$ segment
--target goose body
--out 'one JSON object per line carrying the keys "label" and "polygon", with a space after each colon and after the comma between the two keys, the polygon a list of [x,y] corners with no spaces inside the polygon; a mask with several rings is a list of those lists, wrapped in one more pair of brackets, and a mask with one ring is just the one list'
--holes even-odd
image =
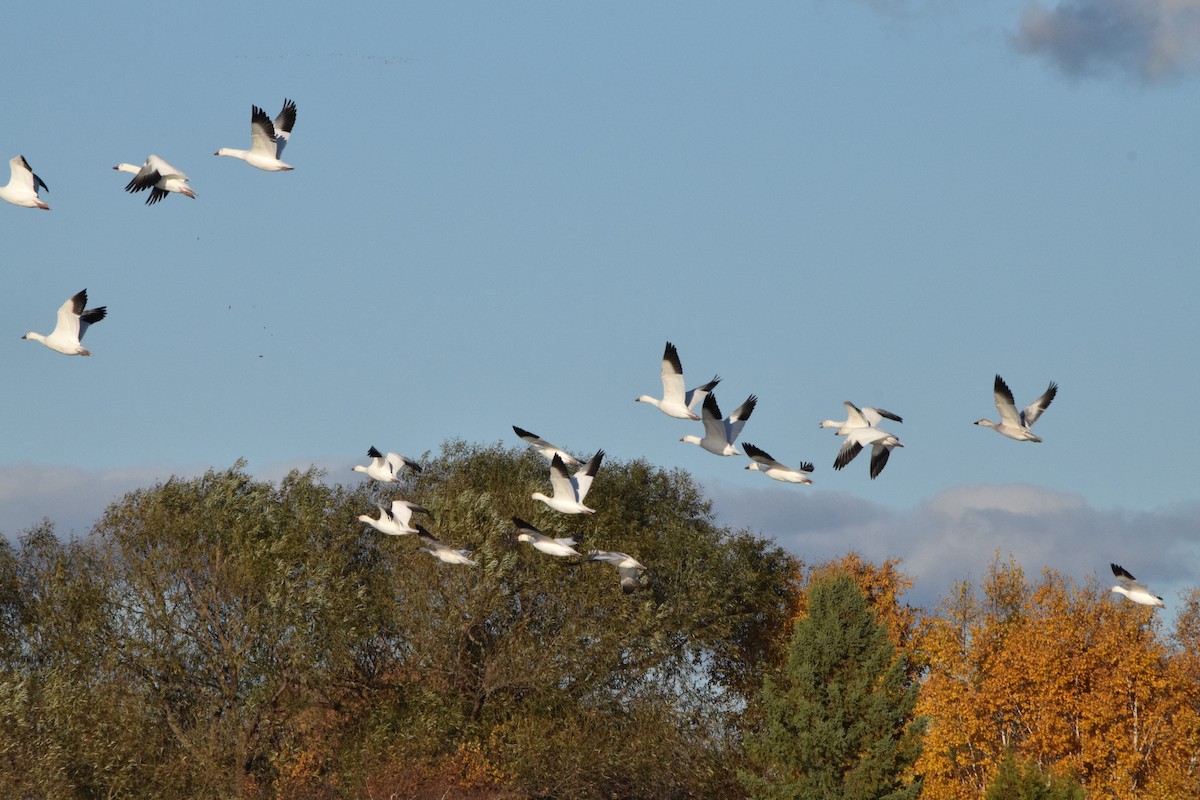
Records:
{"label": "goose body", "polygon": [[750,417],[757,403],[757,397],[751,394],[727,419],[723,419],[714,394],[709,393],[704,399],[702,409],[702,419],[705,431],[704,437],[689,435],[681,437],[680,441],[697,444],[705,450],[720,456],[740,455],[734,444],[745,423]]}
{"label": "goose body", "polygon": [[10,159],[10,181],[5,185],[0,187],[0,198],[14,205],[49,210],[48,204],[41,200],[38,191],[39,187],[48,191],[48,187],[32,170],[28,163],[21,154]]}
{"label": "goose body", "polygon": [[358,520],[367,524],[384,534],[398,536],[416,534],[418,528],[409,526],[414,512],[428,512],[423,507],[404,500],[393,500],[390,508],[377,504],[380,514],[378,520],[365,514],[357,516]]}
{"label": "goose body", "polygon": [[600,450],[580,469],[572,477],[560,455],[554,455],[550,465],[551,473],[550,478],[553,491],[552,496],[547,496],[540,492],[536,492],[531,495],[532,499],[539,500],[560,513],[575,514],[593,514],[594,510],[584,505],[584,500],[604,456],[604,451]]}
{"label": "goose body", "polygon": [[25,334],[22,339],[37,341],[57,352],[67,355],[91,356],[91,352],[81,346],[81,340],[90,325],[105,318],[106,314],[106,307],[86,309],[87,291],[84,289],[69,299],[58,309],[55,329],[48,335],[32,332]]}
{"label": "goose body", "polygon": [[622,590],[626,594],[630,594],[640,588],[640,574],[647,568],[630,555],[617,551],[590,550],[589,555],[589,561],[608,563],[617,569]]}
{"label": "goose body", "polygon": [[125,190],[133,194],[150,188],[150,193],[146,200],[147,205],[154,205],[172,192],[181,194],[194,199],[196,195],[189,185],[187,175],[156,155],[151,154],[140,167],[127,163],[118,164],[112,169],[134,174],[134,178],[126,185]]}
{"label": "goose body", "polygon": [[580,542],[577,537],[553,538],[542,532],[529,523],[517,517],[513,517],[513,523],[518,531],[517,540],[530,543],[535,549],[553,556],[562,557],[574,556],[581,557],[581,553],[573,548]]}
{"label": "goose body", "polygon": [[1137,580],[1127,571],[1119,565],[1111,562],[1110,566],[1114,575],[1118,579],[1118,584],[1112,587],[1110,591],[1124,595],[1127,599],[1137,604],[1158,607],[1166,607],[1163,598],[1152,594],[1142,582]]}
{"label": "goose body", "polygon": [[530,432],[514,425],[513,430],[521,439],[529,444],[531,449],[535,450],[548,460],[552,460],[556,453],[567,466],[579,466],[582,462],[570,454],[545,440]]}
{"label": "goose body", "polygon": [[220,148],[214,155],[239,158],[252,166],[265,171],[286,171],[294,169],[291,165],[284,163],[280,158],[290,138],[291,132],[296,120],[297,110],[295,102],[285,98],[283,108],[273,122],[262,108],[252,105],[251,140],[251,148],[247,150],[231,148]]}
{"label": "goose body", "polygon": [[716,376],[709,382],[691,390],[686,390],[681,363],[676,347],[668,341],[665,347],[662,363],[662,372],[663,398],[659,399],[648,395],[642,395],[636,398],[634,402],[643,402],[653,406],[669,416],[677,418],[696,420],[700,418],[691,410],[698,404],[702,403],[704,399],[719,382],[720,378]]}
{"label": "goose body", "polygon": [[422,526],[416,525],[417,533],[424,545],[417,549],[428,553],[444,563],[477,566],[477,562],[470,558],[472,550],[466,549],[453,549],[436,538]]}
{"label": "goose body", "polygon": [[1055,397],[1059,386],[1052,381],[1048,388],[1038,399],[1021,411],[1017,411],[1012,392],[998,373],[994,380],[994,399],[1000,418],[1000,422],[993,422],[987,419],[981,419],[974,424],[994,429],[1006,437],[1019,441],[1042,442],[1041,438],[1034,434],[1031,429],[1034,423],[1049,406]]}
{"label": "goose body", "polygon": [[904,446],[895,436],[885,431],[870,426],[851,429],[846,435],[846,440],[839,451],[833,466],[835,470],[841,470],[848,464],[868,445],[872,448],[869,472],[872,481],[880,474],[888,461],[892,448]]}
{"label": "goose body", "polygon": [[773,459],[769,454],[747,441],[743,446],[746,454],[752,461],[745,469],[759,471],[776,481],[812,485],[811,475],[815,467],[807,461],[794,468],[788,467]]}
{"label": "goose body", "polygon": [[836,435],[846,435],[850,430],[860,427],[872,427],[876,426],[886,419],[902,423],[903,419],[899,416],[883,409],[868,407],[859,408],[849,401],[845,401],[843,404],[847,411],[847,417],[845,421],[823,420],[818,427],[825,428],[837,428]]}
{"label": "goose body", "polygon": [[355,465],[351,470],[364,473],[370,478],[384,483],[396,482],[400,480],[398,476],[401,469],[407,467],[417,472],[421,471],[420,465],[415,461],[395,452],[390,452],[385,455],[372,446],[368,451],[368,456],[372,459],[369,465]]}

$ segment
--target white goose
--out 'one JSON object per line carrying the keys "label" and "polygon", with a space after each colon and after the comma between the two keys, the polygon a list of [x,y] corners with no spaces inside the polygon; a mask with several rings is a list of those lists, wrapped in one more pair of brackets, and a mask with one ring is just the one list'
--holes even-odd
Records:
{"label": "white goose", "polygon": [[757,403],[757,397],[752,394],[727,419],[723,419],[714,394],[708,394],[704,400],[702,408],[702,418],[706,434],[703,438],[693,435],[682,436],[680,441],[697,444],[707,451],[720,456],[740,455],[739,451],[735,449],[734,444],[745,423],[750,417]]}
{"label": "white goose", "polygon": [[455,550],[434,537],[431,533],[418,523],[416,527],[418,536],[426,546],[417,548],[432,555],[444,563],[478,566],[477,562],[470,558],[472,550],[466,549]]}
{"label": "white goose", "polygon": [[1056,383],[1051,382],[1048,388],[1038,399],[1018,413],[1012,393],[1001,376],[996,374],[994,384],[994,399],[1000,418],[999,424],[983,418],[974,424],[991,428],[1006,437],[1021,441],[1042,442],[1040,438],[1031,431],[1031,427],[1052,402],[1056,395],[1058,387]]}
{"label": "white goose", "polygon": [[385,483],[396,482],[400,481],[398,474],[403,467],[407,467],[416,472],[421,472],[421,466],[415,461],[395,452],[390,452],[384,455],[373,446],[368,449],[368,456],[373,460],[367,465],[356,465],[352,467],[352,471],[363,472],[370,478]]}
{"label": "white goose", "polygon": [[284,149],[290,139],[290,135],[296,120],[297,110],[295,102],[286,98],[282,110],[273,122],[259,106],[252,106],[251,149],[220,148],[214,155],[221,156],[229,156],[242,159],[252,166],[265,171],[285,171],[294,169],[291,165],[284,163],[281,158]]}
{"label": "white goose", "polygon": [[648,395],[642,395],[636,398],[634,402],[644,402],[650,404],[669,416],[677,418],[696,420],[700,418],[691,410],[702,401],[721,380],[718,376],[702,386],[686,391],[681,364],[676,347],[668,341],[665,347],[662,364],[663,399],[659,399]]}
{"label": "white goose", "polygon": [[796,468],[788,467],[773,459],[769,454],[747,441],[743,446],[746,454],[753,462],[744,469],[763,472],[766,476],[782,482],[812,485],[812,481],[810,476],[815,467],[809,462],[803,462]]}
{"label": "white goose", "polygon": [[880,474],[888,461],[892,448],[904,446],[895,436],[885,431],[872,427],[858,427],[850,430],[846,435],[846,440],[839,451],[833,466],[835,470],[841,470],[857,456],[865,446],[871,445],[872,449],[869,473],[872,480]]}
{"label": "white goose", "polygon": [[577,466],[582,463],[572,455],[532,433],[514,425],[513,430],[519,437],[530,445],[531,449],[535,450],[549,461],[557,454],[567,466]]}
{"label": "white goose", "polygon": [[846,435],[851,429],[859,427],[875,427],[885,419],[902,423],[903,419],[899,416],[883,409],[868,407],[859,408],[849,401],[844,401],[843,405],[847,410],[847,419],[843,421],[825,420],[820,423],[819,428],[837,428],[836,435]]}
{"label": "white goose", "polygon": [[69,299],[58,309],[56,324],[52,333],[47,336],[31,331],[20,338],[41,342],[47,347],[65,355],[91,356],[91,352],[81,346],[81,341],[89,325],[104,319],[106,315],[106,307],[86,309],[88,291],[84,289]]}
{"label": "white goose", "polygon": [[32,170],[28,163],[21,154],[10,159],[10,181],[5,185],[0,187],[0,198],[14,205],[48,210],[51,208],[38,196],[38,188],[49,190],[45,183]]}
{"label": "white goose", "polygon": [[535,549],[550,555],[561,557],[576,556],[581,557],[581,553],[573,548],[579,543],[578,537],[569,537],[555,538],[547,535],[526,521],[514,516],[513,523],[518,531],[517,540],[530,543]]}
{"label": "white goose", "polygon": [[611,564],[617,568],[620,580],[620,585],[624,594],[630,594],[640,588],[640,573],[647,568],[634,558],[626,553],[615,551],[590,550],[588,561],[596,561]]}
{"label": "white goose", "polygon": [[1114,575],[1118,580],[1118,585],[1112,587],[1110,591],[1124,595],[1127,599],[1137,604],[1158,607],[1166,607],[1163,598],[1152,594],[1144,584],[1136,579],[1127,571],[1119,565],[1111,562],[1110,566]]}
{"label": "white goose", "polygon": [[545,503],[551,508],[562,513],[573,514],[594,514],[594,510],[585,506],[583,502],[604,456],[604,450],[599,450],[585,465],[572,476],[568,472],[566,465],[557,454],[552,458],[550,466],[551,472],[550,476],[553,495],[549,497],[540,492],[532,493],[531,498]]}
{"label": "white goose", "polygon": [[403,500],[393,500],[390,509],[377,504],[380,514],[378,519],[373,518],[366,514],[360,515],[356,519],[369,525],[384,534],[398,536],[416,534],[418,528],[410,526],[413,514],[417,512],[428,513],[426,509],[416,504]]}
{"label": "white goose", "polygon": [[127,163],[121,163],[113,167],[114,170],[131,173],[135,176],[125,187],[126,191],[132,193],[150,189],[150,193],[146,200],[147,205],[155,204],[173,191],[194,199],[196,195],[189,185],[187,175],[156,155],[151,154],[141,167]]}

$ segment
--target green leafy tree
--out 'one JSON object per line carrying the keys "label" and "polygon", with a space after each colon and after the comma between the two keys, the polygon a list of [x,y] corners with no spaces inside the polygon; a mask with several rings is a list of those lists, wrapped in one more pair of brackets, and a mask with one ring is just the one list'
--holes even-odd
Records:
{"label": "green leafy tree", "polygon": [[762,691],[763,722],[759,731],[747,737],[746,752],[749,767],[739,776],[752,798],[802,798],[806,800],[904,800],[918,797],[921,785],[911,777],[911,767],[919,754],[921,726],[911,715],[917,698],[917,685],[907,674],[903,657],[898,656],[885,625],[878,620],[852,578],[846,574],[817,576],[808,587],[808,613],[794,625],[789,657],[782,673],[767,680]]}

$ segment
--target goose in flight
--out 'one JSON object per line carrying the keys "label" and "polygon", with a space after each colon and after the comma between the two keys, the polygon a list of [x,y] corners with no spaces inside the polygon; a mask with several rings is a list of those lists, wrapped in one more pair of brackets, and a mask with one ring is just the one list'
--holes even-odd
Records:
{"label": "goose in flight", "polygon": [[194,199],[196,193],[189,187],[187,175],[156,155],[151,154],[141,167],[127,163],[118,164],[112,169],[134,174],[134,178],[126,185],[125,190],[132,193],[150,189],[150,193],[146,200],[147,205],[154,205],[173,191]]}
{"label": "goose in flight", "polygon": [[373,446],[368,449],[368,456],[373,460],[367,465],[356,465],[352,467],[353,471],[366,473],[369,478],[386,483],[399,481],[398,474],[403,467],[407,467],[416,472],[421,472],[421,466],[416,462],[398,453],[390,452],[384,455]]}
{"label": "goose in flight", "polygon": [[869,473],[872,481],[882,472],[889,458],[892,448],[904,446],[895,436],[885,431],[869,426],[853,428],[846,434],[846,440],[840,449],[833,466],[835,470],[841,470],[854,459],[865,446],[870,445],[872,449]]}
{"label": "goose in flight", "polygon": [[872,427],[876,426],[886,419],[902,423],[903,419],[899,416],[883,409],[868,407],[859,408],[849,401],[844,401],[843,405],[847,410],[847,419],[843,421],[825,420],[820,423],[819,428],[837,428],[836,435],[846,435],[851,429],[861,427]]}
{"label": "goose in flight", "polygon": [[284,149],[290,139],[291,132],[296,120],[297,111],[296,102],[286,98],[283,107],[276,119],[272,122],[264,110],[257,106],[252,106],[251,141],[251,149],[245,150],[230,148],[220,148],[214,155],[221,156],[229,156],[242,159],[252,166],[265,171],[285,171],[295,169],[281,160]]}
{"label": "goose in flight", "polygon": [[514,425],[513,430],[518,436],[549,461],[557,454],[567,466],[579,466],[582,462],[565,451],[532,433]]}
{"label": "goose in flight", "polygon": [[625,594],[630,594],[640,588],[640,573],[647,568],[630,555],[616,551],[591,550],[587,560],[601,562],[610,564],[617,568],[622,590]]}
{"label": "goose in flight", "polygon": [[1135,579],[1131,574],[1118,564],[1111,563],[1110,566],[1114,575],[1118,581],[1118,585],[1113,586],[1110,591],[1124,595],[1127,599],[1137,604],[1158,607],[1166,607],[1163,598],[1152,594],[1142,582]]}
{"label": "goose in flight", "polygon": [[106,314],[106,306],[86,310],[87,298],[87,291],[85,288],[63,303],[57,312],[57,320],[53,332],[47,336],[34,332],[27,333],[20,338],[40,342],[51,349],[66,355],[90,356],[91,352],[81,346],[81,340],[90,325],[105,318]]}
{"label": "goose in flight", "polygon": [[49,210],[50,208],[38,195],[39,188],[49,191],[42,179],[34,173],[23,155],[19,155],[10,159],[10,181],[5,185],[0,187],[0,198],[14,205]]}
{"label": "goose in flight", "polygon": [[1057,383],[1051,382],[1048,388],[1038,399],[1018,413],[1011,390],[998,373],[994,382],[994,400],[1001,419],[998,423],[985,419],[979,420],[974,424],[992,428],[1006,437],[1021,441],[1042,442],[1040,438],[1031,431],[1033,425],[1055,398],[1058,388]]}
{"label": "goose in flight", "polygon": [[665,347],[662,363],[663,398],[659,399],[648,395],[642,395],[636,398],[634,402],[644,402],[650,404],[669,416],[677,418],[696,420],[700,418],[691,410],[702,401],[721,380],[717,375],[709,382],[686,392],[681,363],[676,347],[668,341]]}
{"label": "goose in flight", "polygon": [[705,432],[704,438],[693,435],[682,436],[680,441],[697,444],[707,451],[720,456],[741,455],[735,448],[734,444],[745,423],[750,417],[757,403],[757,397],[752,393],[727,419],[723,419],[714,394],[709,393],[704,399],[702,409],[702,416]]}
{"label": "goose in flight", "polygon": [[554,493],[549,497],[540,492],[532,493],[531,498],[545,503],[551,508],[562,513],[573,514],[593,514],[594,510],[585,506],[583,502],[604,456],[604,450],[599,450],[574,476],[570,475],[562,458],[556,454],[551,461],[551,485]]}
{"label": "goose in flight", "polygon": [[356,519],[369,525],[384,534],[396,536],[416,534],[418,529],[410,526],[413,514],[417,512],[428,513],[426,509],[416,504],[403,500],[393,500],[390,508],[377,504],[380,514],[378,519],[373,518],[366,514],[360,515]]}
{"label": "goose in flight", "polygon": [[777,481],[812,485],[811,475],[815,467],[809,462],[803,462],[796,468],[788,467],[773,459],[769,454],[747,441],[743,446],[746,454],[753,461],[744,469],[760,471]]}
{"label": "goose in flight", "polygon": [[466,549],[455,550],[437,539],[426,529],[418,524],[415,531],[425,545],[417,549],[428,553],[445,563],[477,566],[477,562],[470,558],[472,550]]}
{"label": "goose in flight", "polygon": [[547,535],[526,521],[514,516],[513,523],[518,531],[517,540],[530,543],[535,549],[553,556],[564,557],[573,556],[582,557],[581,553],[573,548],[580,542],[577,537],[554,538]]}

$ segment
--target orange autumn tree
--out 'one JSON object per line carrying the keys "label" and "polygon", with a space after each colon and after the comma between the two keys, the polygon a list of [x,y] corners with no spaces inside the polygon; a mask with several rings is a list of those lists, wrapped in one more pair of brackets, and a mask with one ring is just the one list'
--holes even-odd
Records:
{"label": "orange autumn tree", "polygon": [[1196,797],[1200,786],[1186,775],[1189,753],[1195,754],[1195,684],[1187,681],[1180,650],[1171,651],[1161,634],[1161,612],[1110,598],[1108,588],[1092,581],[1081,587],[1054,570],[1045,570],[1036,585],[1029,582],[1016,562],[994,561],[978,595],[970,583],[960,584],[935,614],[926,619],[919,637],[928,670],[916,711],[929,719],[923,755],[916,768],[926,776],[923,797],[938,800],[981,799],[1005,754],[1011,752],[1053,774],[1076,775],[1092,798]]}

